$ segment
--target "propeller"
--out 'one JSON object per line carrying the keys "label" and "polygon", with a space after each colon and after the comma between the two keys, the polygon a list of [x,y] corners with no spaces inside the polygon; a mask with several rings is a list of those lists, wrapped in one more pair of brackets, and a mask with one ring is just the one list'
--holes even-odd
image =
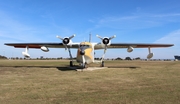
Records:
{"label": "propeller", "polygon": [[97,37],[101,39],[103,44],[105,44],[105,45],[110,43],[110,40],[116,37],[116,35],[109,37],[102,37],[98,35],[96,35]]}
{"label": "propeller", "polygon": [[71,39],[76,36],[75,35],[74,33],[73,35],[69,37],[65,37],[63,38],[59,36],[55,36],[60,39],[61,39],[64,46],[65,46],[65,50],[67,50],[67,46],[69,43],[70,47],[72,42]]}
{"label": "propeller", "polygon": [[75,34],[71,35],[73,36],[63,38],[59,36],[55,36],[58,38],[62,40],[64,44],[68,44],[73,37],[75,37]]}
{"label": "propeller", "polygon": [[97,37],[101,39],[103,44],[105,45],[104,49],[104,53],[102,57],[101,62],[103,60],[107,49],[107,45],[108,45],[112,42],[110,42],[114,37],[115,39],[116,35],[114,35],[110,37],[102,37],[98,35],[96,35]]}

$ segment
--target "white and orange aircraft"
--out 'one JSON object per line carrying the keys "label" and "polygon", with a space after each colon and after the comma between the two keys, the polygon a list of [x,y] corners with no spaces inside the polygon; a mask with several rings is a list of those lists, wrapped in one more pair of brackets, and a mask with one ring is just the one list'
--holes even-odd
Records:
{"label": "white and orange aircraft", "polygon": [[31,57],[30,56],[28,52],[28,49],[31,48],[40,49],[45,52],[48,52],[49,50],[49,48],[65,48],[67,51],[67,48],[69,53],[70,59],[70,65],[72,68],[73,64],[73,59],[70,48],[75,48],[79,50],[77,50],[77,54],[76,61],[81,64],[79,65],[83,68],[85,68],[87,64],[89,64],[95,62],[94,57],[94,50],[103,49],[104,49],[104,53],[103,54],[100,63],[101,61],[101,66],[104,67],[104,57],[107,49],[118,48],[127,48],[127,52],[132,52],[134,48],[148,48],[148,52],[147,58],[149,59],[153,57],[153,53],[151,52],[151,48],[166,47],[170,47],[175,45],[173,44],[154,44],[136,43],[111,43],[111,40],[117,36],[115,35],[111,37],[100,37],[98,34],[97,37],[101,39],[101,42],[99,43],[92,43],[91,40],[91,38],[89,42],[74,43],[73,44],[72,39],[75,35],[75,34],[69,37],[66,37],[62,38],[59,36],[56,37],[62,40],[62,43],[5,43],[5,45],[12,46],[13,46],[16,48],[25,48],[25,52],[22,52],[23,55],[27,58]]}

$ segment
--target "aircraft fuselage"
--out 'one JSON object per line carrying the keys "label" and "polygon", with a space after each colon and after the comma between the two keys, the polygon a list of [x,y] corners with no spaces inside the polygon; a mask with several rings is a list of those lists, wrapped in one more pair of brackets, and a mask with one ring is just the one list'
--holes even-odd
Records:
{"label": "aircraft fuselage", "polygon": [[77,56],[76,61],[80,63],[83,62],[83,57],[82,57],[84,54],[85,62],[88,64],[94,62],[94,47],[91,43],[87,42],[81,42],[79,47],[77,51]]}

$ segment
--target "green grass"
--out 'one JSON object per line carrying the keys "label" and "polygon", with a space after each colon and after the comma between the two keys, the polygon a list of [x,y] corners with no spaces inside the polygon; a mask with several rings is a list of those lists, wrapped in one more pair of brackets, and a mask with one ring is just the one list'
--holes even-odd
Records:
{"label": "green grass", "polygon": [[[72,71],[62,71],[55,67],[50,67],[53,66],[64,66],[69,65],[69,61],[49,60],[45,61],[29,60],[20,61],[16,60],[0,60],[0,103],[3,104],[17,104],[21,103],[26,104],[31,104],[35,103],[46,104],[52,103],[53,104],[86,104],[90,103],[101,104],[120,104],[118,103],[126,104],[124,103],[133,104],[153,104],[151,103],[160,104],[176,104],[180,103],[180,62],[166,61],[168,62],[160,61],[106,61],[105,64],[107,66],[119,66],[123,68],[107,68],[102,70],[86,71],[82,72]],[[30,68],[25,66],[50,66],[49,68],[32,67]],[[141,67],[134,69],[128,68],[124,68],[122,66],[126,67],[127,66],[131,67],[132,66]],[[97,64],[92,64],[89,66],[100,66]],[[24,66],[22,67],[14,67],[12,66]],[[9,67],[1,67],[2,66],[11,66]]]}

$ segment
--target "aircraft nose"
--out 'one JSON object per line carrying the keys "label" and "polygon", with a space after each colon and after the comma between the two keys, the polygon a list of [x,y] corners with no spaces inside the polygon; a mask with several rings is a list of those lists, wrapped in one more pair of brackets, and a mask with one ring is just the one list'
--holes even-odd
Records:
{"label": "aircraft nose", "polygon": [[84,55],[85,53],[85,51],[80,51],[80,55]]}

